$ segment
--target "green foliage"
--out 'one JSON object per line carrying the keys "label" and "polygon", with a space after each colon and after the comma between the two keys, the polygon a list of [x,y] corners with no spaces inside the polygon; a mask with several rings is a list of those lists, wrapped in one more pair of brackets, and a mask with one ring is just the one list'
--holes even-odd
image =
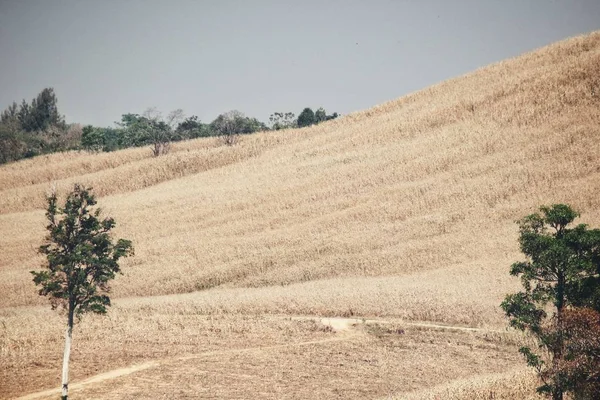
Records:
{"label": "green foliage", "polygon": [[23,157],[22,156],[25,152],[25,144],[21,137],[20,132],[12,127],[8,124],[0,123],[0,163],[4,163],[16,160]]}
{"label": "green foliage", "polygon": [[191,116],[182,121],[177,127],[175,131],[176,133],[176,140],[192,139],[194,138],[215,136],[215,134],[212,130],[210,124],[205,124],[200,121],[197,116]]}
{"label": "green foliage", "polygon": [[327,120],[327,115],[323,107],[320,107],[315,113],[315,121],[317,124],[321,122],[323,122]]}
{"label": "green foliage", "polygon": [[81,144],[83,148],[89,151],[99,151],[103,149],[104,145],[104,137],[99,129],[89,125],[82,128],[82,133]]}
{"label": "green foliage", "polygon": [[[555,367],[565,356],[565,335],[561,328],[563,311],[569,307],[586,306],[598,309],[600,280],[600,230],[587,228],[584,223],[573,227],[568,226],[580,215],[569,206],[562,204],[556,204],[549,207],[541,207],[540,212],[528,216],[519,221],[520,233],[519,242],[521,251],[527,256],[528,260],[512,264],[510,275],[520,277],[524,290],[518,293],[507,295],[501,306],[509,318],[510,324],[514,328],[532,333],[538,341],[540,350],[550,353],[551,364],[544,362],[540,354],[527,347],[520,349],[528,364],[537,370],[544,383],[538,390],[542,393],[549,393],[558,400],[571,385],[562,373],[551,374]],[[551,319],[547,313],[549,304],[553,306]]]}
{"label": "green foliage", "polygon": [[[142,115],[133,113],[123,114],[116,127],[96,127],[88,125],[81,129],[79,124],[67,125],[58,109],[56,96],[52,88],[45,88],[29,103],[23,100],[21,104],[14,102],[0,114],[0,164],[43,154],[74,149],[82,149],[93,152],[110,151],[132,147],[151,146],[153,153],[157,156],[169,152],[171,142],[202,137],[221,136],[227,144],[235,144],[238,135],[268,130],[267,125],[255,118],[248,117],[239,111],[231,111],[221,114],[209,124],[203,123],[195,115],[184,119],[182,110],[175,110],[164,119],[155,109],[149,109]],[[291,112],[278,112],[271,114],[269,121],[271,130],[277,130],[307,126],[337,118],[338,114],[327,115],[322,107],[315,112],[306,107],[298,118]]]}
{"label": "green foliage", "polygon": [[322,106],[315,112],[312,111],[312,109],[307,107],[301,113],[298,117],[297,125],[300,127],[304,127],[338,118],[338,113],[334,113],[331,115],[327,115],[325,110]]}
{"label": "green foliage", "polygon": [[150,123],[146,118],[137,114],[127,113],[129,114],[122,114],[121,121],[117,123],[122,132],[123,138],[121,142],[122,148],[143,146],[151,143],[147,134],[147,130]]}
{"label": "green foliage", "polygon": [[0,123],[4,125],[9,125],[18,126],[20,125],[19,116],[18,106],[16,102],[13,102],[9,107],[0,114]]}
{"label": "green foliage", "polygon": [[148,145],[152,146],[153,154],[157,156],[168,153],[172,141],[176,139],[177,135],[174,129],[177,123],[176,119],[182,118],[182,110],[177,110],[168,115],[167,120],[163,120],[159,112],[154,109],[148,109],[143,116],[136,114],[124,114],[119,124],[122,129],[123,135],[122,147],[143,146]]}
{"label": "green foliage", "polygon": [[0,114],[0,163],[13,161],[41,154],[65,150],[72,144],[68,137],[68,127],[65,123],[63,117],[58,113],[57,99],[52,88],[45,88],[29,105],[24,99],[19,107],[15,101]]}
{"label": "green foliage", "polygon": [[53,88],[45,88],[39,93],[37,97],[32,100],[31,105],[27,105],[24,100],[18,114],[22,129],[28,132],[43,131],[52,126],[65,128],[64,119],[58,112],[57,101]]}
{"label": "green foliage", "polygon": [[46,217],[48,221],[46,243],[39,247],[39,252],[46,257],[45,268],[41,271],[31,271],[34,283],[40,287],[39,294],[50,298],[52,308],[63,307],[69,312],[69,326],[72,326],[74,316],[80,317],[84,312],[105,313],[110,301],[108,295],[110,282],[120,270],[119,259],[133,254],[132,243],[128,240],[120,239],[114,243],[109,233],[115,226],[115,221],[111,218],[100,219],[100,209],[89,209],[97,204],[91,189],[77,184],[68,196],[63,207],[59,207],[56,193],[47,196],[47,208]]}
{"label": "green foliage", "polygon": [[210,127],[211,131],[217,135],[222,137],[225,144],[232,145],[236,143],[238,135],[245,134],[249,134],[260,131],[267,130],[266,125],[255,118],[249,118],[239,111],[233,110],[219,115],[215,120],[211,122]]}
{"label": "green foliage", "polygon": [[104,152],[114,151],[121,148],[130,147],[126,145],[123,140],[123,129],[108,128],[94,127],[89,125],[82,128],[81,147],[86,150],[94,152],[99,151],[106,151]]}
{"label": "green foliage", "polygon": [[339,117],[339,114],[336,112],[332,113],[334,114],[328,115],[327,114],[326,120],[331,120],[335,119]]}
{"label": "green foliage", "polygon": [[300,128],[309,126],[314,124],[317,122],[316,119],[315,114],[312,109],[307,107],[299,114],[297,123]]}
{"label": "green foliage", "polygon": [[270,124],[272,130],[279,130],[293,128],[297,127],[297,121],[295,118],[295,114],[291,112],[276,112],[271,114],[269,118]]}

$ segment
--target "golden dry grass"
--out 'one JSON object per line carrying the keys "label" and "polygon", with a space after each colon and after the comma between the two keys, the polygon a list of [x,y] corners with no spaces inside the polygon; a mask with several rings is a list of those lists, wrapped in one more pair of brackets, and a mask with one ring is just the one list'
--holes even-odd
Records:
{"label": "golden dry grass", "polygon": [[497,374],[483,374],[475,379],[458,379],[452,382],[435,386],[431,388],[397,396],[389,396],[388,400],[504,400],[512,400],[516,399],[525,400],[539,400],[543,398],[536,394],[535,390],[538,385],[535,375],[531,370],[521,369]]}
{"label": "golden dry grass", "polygon": [[[247,398],[250,392],[261,398],[309,398],[311,393],[318,398],[375,398],[402,391],[423,389],[433,385],[483,373],[500,372],[514,364],[518,358],[514,334],[493,334],[412,327],[399,322],[358,326],[347,331],[334,332],[327,326],[311,320],[300,320],[282,316],[262,316],[217,314],[209,315],[194,313],[194,308],[189,306],[165,308],[161,305],[147,307],[131,304],[117,307],[107,317],[89,317],[78,327],[73,358],[73,381],[104,371],[152,362],[151,366],[133,374],[119,376],[81,388],[74,388],[72,398]],[[59,316],[34,308],[12,313],[3,312],[6,323],[14,327],[1,338],[10,348],[2,351],[6,369],[0,373],[0,392],[9,398],[22,393],[22,387],[51,388],[60,377],[61,354],[55,350],[61,346],[61,330]],[[40,398],[54,398],[56,394]]]}
{"label": "golden dry grass", "polygon": [[[93,322],[96,339],[86,339],[87,320],[75,332],[74,372],[76,380],[100,371],[121,367],[139,359],[161,358],[169,347],[160,334],[170,337],[171,321],[163,329],[153,328],[138,349],[121,359],[115,356],[86,365],[77,355],[77,342],[126,343],[129,336],[154,324],[153,314],[183,315],[181,324],[197,325],[197,336],[207,328],[202,319],[226,314],[234,326],[248,326],[269,314],[386,317],[498,329],[506,324],[497,306],[506,293],[516,289],[519,283],[507,275],[509,265],[520,258],[515,221],[545,203],[568,202],[582,213],[581,221],[600,226],[600,32],[568,40],[443,83],[405,97],[307,129],[262,133],[242,137],[235,147],[222,146],[216,139],[202,139],[176,144],[170,155],[153,159],[150,149],[131,149],[108,154],[63,153],[0,166],[0,349],[9,366],[2,369],[8,386],[14,381],[31,391],[51,387],[47,372],[56,368],[61,349],[62,328],[46,328],[58,320],[48,315],[45,300],[36,295],[28,270],[39,268],[42,259],[35,253],[44,236],[43,193],[53,185],[63,194],[75,181],[93,185],[103,209],[117,220],[117,236],[133,239],[137,255],[124,263],[125,275],[115,280],[113,294],[117,307],[108,318],[127,319],[127,324]],[[502,374],[470,379],[477,371],[451,357],[444,362],[448,386],[430,389],[431,382],[410,388],[418,396],[480,396],[493,385],[505,399],[511,393]],[[391,375],[378,380],[365,374],[363,396],[403,395],[410,387],[394,386]],[[137,375],[124,378],[107,392],[89,392],[99,398],[136,398],[130,388]],[[265,328],[256,341],[266,345],[279,341],[272,328]],[[487,373],[508,374],[522,363],[512,360]],[[175,362],[161,368],[167,377],[186,367]],[[410,375],[401,359],[396,366],[390,361],[385,368]],[[279,393],[264,391],[264,397],[286,397],[286,386],[280,382]],[[240,336],[217,346],[241,345],[247,338]],[[293,356],[269,358],[273,369]],[[186,343],[204,346],[203,337],[190,335]],[[22,335],[32,339],[15,347],[10,340]],[[362,397],[356,385],[344,397]],[[96,350],[85,351],[81,356],[100,358]],[[242,387],[263,394],[260,384]],[[297,371],[306,371],[309,360],[301,360]],[[361,339],[362,352],[374,343]],[[233,368],[234,358],[221,366]],[[339,373],[328,366],[332,378]],[[123,317],[131,310],[134,320]],[[240,394],[221,392],[233,398]]]}

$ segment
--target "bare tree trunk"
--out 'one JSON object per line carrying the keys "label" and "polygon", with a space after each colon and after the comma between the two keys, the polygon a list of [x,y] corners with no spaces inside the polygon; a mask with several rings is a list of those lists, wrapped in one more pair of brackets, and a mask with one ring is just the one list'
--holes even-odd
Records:
{"label": "bare tree trunk", "polygon": [[69,369],[69,362],[71,346],[72,336],[72,327],[73,326],[69,325],[66,332],[65,341],[64,355],[63,359],[62,380],[62,395],[61,400],[68,400],[68,387],[69,377],[68,373]]}
{"label": "bare tree trunk", "polygon": [[558,367],[564,357],[564,340],[563,309],[565,305],[565,293],[566,279],[563,272],[559,270],[556,288],[557,288],[556,321],[557,331],[558,335],[554,344],[552,364],[556,375],[554,376],[555,386],[552,395],[553,400],[563,400],[564,388],[565,383],[563,381],[562,373]]}
{"label": "bare tree trunk", "polygon": [[69,374],[68,376],[70,354],[72,338],[72,333],[74,321],[75,302],[73,298],[70,298],[69,302],[68,317],[68,324],[66,333],[65,338],[65,346],[63,359],[62,382],[62,389],[61,400],[68,400],[68,392]]}

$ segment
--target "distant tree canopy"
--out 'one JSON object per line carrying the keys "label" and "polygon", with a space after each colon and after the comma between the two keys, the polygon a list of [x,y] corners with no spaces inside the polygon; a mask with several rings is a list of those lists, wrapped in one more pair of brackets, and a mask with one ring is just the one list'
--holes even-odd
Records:
{"label": "distant tree canopy", "polygon": [[196,138],[213,136],[213,131],[209,124],[205,124],[200,121],[198,117],[194,115],[185,119],[177,126],[176,131],[178,136],[182,138],[187,138],[191,139]]}
{"label": "distant tree canopy", "polygon": [[63,116],[59,113],[56,96],[52,88],[45,88],[29,103],[23,100],[19,106],[15,101],[0,114],[0,163],[12,161],[41,154],[74,148],[76,148],[80,139],[81,133],[71,125],[66,124]]}
{"label": "distant tree canopy", "polygon": [[57,104],[57,98],[52,88],[46,88],[39,93],[37,97],[33,99],[29,106],[24,99],[18,114],[18,118],[22,128],[25,132],[44,131],[50,127],[65,127],[64,117],[59,114]]}
{"label": "distant tree canopy", "polygon": [[325,111],[324,108],[320,107],[315,113],[315,123],[318,123],[323,122],[327,120],[327,116]]}
{"label": "distant tree canopy", "polygon": [[317,122],[316,117],[314,112],[311,108],[307,108],[302,109],[304,110],[299,114],[298,119],[298,127],[303,128],[301,127],[306,127],[314,124]]}
{"label": "distant tree canopy", "polygon": [[82,127],[78,124],[67,124],[58,107],[58,100],[53,88],[45,88],[29,103],[24,100],[19,104],[13,101],[0,115],[0,164],[38,155],[60,151],[80,149],[93,152],[106,151],[113,151],[124,148],[150,146],[154,155],[165,154],[169,150],[171,142],[204,137],[218,136],[224,139],[225,144],[234,144],[238,135],[249,134],[260,131],[279,130],[308,126],[337,118],[337,113],[328,115],[323,107],[319,107],[315,112],[309,107],[304,108],[297,118],[293,112],[276,112],[270,115],[268,125],[239,111],[235,110],[220,114],[211,123],[204,123],[195,115],[185,117],[182,110],[175,110],[164,117],[156,108],[150,108],[141,114],[133,113],[124,113],[114,127],[101,127],[89,125]]}
{"label": "distant tree canopy", "polygon": [[249,118],[239,111],[233,110],[220,115],[210,124],[213,131],[219,136],[223,135],[246,134],[268,129],[265,124],[259,121],[255,118]]}
{"label": "distant tree canopy", "polygon": [[339,116],[337,112],[335,112],[331,115],[327,115],[325,109],[321,107],[314,112],[311,108],[307,107],[299,114],[297,122],[298,127],[305,127],[309,126],[337,118]]}
{"label": "distant tree canopy", "polygon": [[276,112],[271,114],[269,118],[270,125],[272,130],[279,130],[297,127],[297,121],[294,113],[290,112]]}

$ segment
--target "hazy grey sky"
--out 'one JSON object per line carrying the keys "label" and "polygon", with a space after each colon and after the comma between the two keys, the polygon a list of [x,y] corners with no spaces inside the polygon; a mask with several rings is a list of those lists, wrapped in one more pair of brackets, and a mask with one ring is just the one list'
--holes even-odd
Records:
{"label": "hazy grey sky", "polygon": [[4,110],[13,100],[30,99],[45,87],[54,87],[59,100],[59,110],[72,122],[109,125],[128,112],[139,113],[153,105],[166,112],[179,107],[208,123],[221,112],[236,109],[265,121],[273,111],[292,111],[298,114],[304,106],[325,107],[328,112],[347,113],[372,106],[477,68],[574,35],[600,29],[600,0],[365,0],[295,1],[279,0],[200,1],[182,0],[0,0],[0,108]]}

